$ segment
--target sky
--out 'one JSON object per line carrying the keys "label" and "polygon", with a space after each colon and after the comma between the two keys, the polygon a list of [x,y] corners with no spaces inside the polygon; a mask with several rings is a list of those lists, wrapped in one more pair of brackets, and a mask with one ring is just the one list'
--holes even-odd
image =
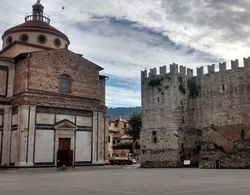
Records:
{"label": "sky", "polygon": [[[173,62],[190,68],[194,68],[211,64],[238,59],[242,62],[242,58],[250,56],[250,11],[250,0],[244,0],[127,0],[42,0],[41,2],[45,8],[45,15],[51,19],[51,25],[57,28],[66,34],[69,38],[71,42],[69,49],[77,53],[81,53],[84,57],[101,66],[105,69],[100,74],[110,77],[106,84],[106,105],[109,107],[126,107],[141,106],[140,74],[141,70],[167,65],[167,66]],[[37,0],[0,0],[0,35],[7,29],[24,22],[24,17],[32,12],[31,7]]]}

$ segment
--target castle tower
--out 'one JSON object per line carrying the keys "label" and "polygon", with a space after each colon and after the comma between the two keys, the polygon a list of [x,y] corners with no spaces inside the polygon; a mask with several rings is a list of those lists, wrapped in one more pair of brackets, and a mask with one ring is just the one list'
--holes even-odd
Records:
{"label": "castle tower", "polygon": [[192,72],[189,68],[186,74],[186,68],[182,66],[180,67],[180,71],[178,71],[178,65],[173,63],[170,67],[170,72],[166,74],[166,66],[160,68],[160,74],[156,74],[156,69],[151,69],[148,77],[146,71],[142,72],[142,102],[143,118],[141,136],[142,164],[143,167],[176,167],[181,165],[181,161],[185,158],[185,153],[184,146],[185,148],[184,135],[188,128],[187,98],[188,97],[187,82],[188,78],[192,77]]}

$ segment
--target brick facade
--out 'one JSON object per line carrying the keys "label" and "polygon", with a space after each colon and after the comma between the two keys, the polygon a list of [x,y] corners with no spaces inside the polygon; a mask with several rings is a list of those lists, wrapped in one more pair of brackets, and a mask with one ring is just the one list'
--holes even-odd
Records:
{"label": "brick facade", "polygon": [[[38,166],[57,166],[65,158],[63,163],[67,163],[70,166],[89,164],[105,164],[107,160],[108,122],[106,115],[105,96],[105,76],[100,75],[101,67],[87,60],[80,55],[68,50],[69,40],[63,33],[50,26],[48,18],[44,16],[42,12],[37,13],[42,14],[37,21],[32,15],[25,19],[25,23],[7,30],[3,36],[3,40],[12,35],[13,41],[10,45],[4,45],[3,49],[0,53],[0,158],[1,166],[19,166],[23,167]],[[38,32],[47,38],[46,46],[42,46],[38,42],[37,35],[30,31],[30,24]],[[18,39],[17,32],[27,33],[30,38],[27,42],[23,42]],[[54,39],[61,40],[61,48],[54,45]],[[67,142],[68,149],[60,148],[62,141]],[[38,1],[35,5],[41,8],[41,4]]]}

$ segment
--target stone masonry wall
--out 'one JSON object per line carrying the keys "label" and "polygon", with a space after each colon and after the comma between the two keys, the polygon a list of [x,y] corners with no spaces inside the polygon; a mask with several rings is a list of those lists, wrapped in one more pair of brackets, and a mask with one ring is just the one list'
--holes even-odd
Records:
{"label": "stone masonry wall", "polygon": [[[203,163],[206,155],[209,156],[208,150],[204,150],[203,144],[211,144],[216,148],[210,156],[217,156],[209,164],[214,164],[219,158],[235,152],[234,142],[241,139],[248,139],[250,123],[249,116],[250,118],[250,58],[244,58],[244,67],[239,67],[238,59],[231,62],[231,69],[227,70],[225,63],[219,63],[219,71],[215,71],[215,65],[208,66],[208,73],[204,74],[203,67],[197,69],[197,76],[193,76],[193,71],[182,66],[178,69],[178,65],[174,64],[170,65],[170,72],[166,73],[166,66],[160,67],[160,74],[156,74],[156,69],[151,69],[148,75],[146,70],[142,72],[142,99],[143,125],[141,135],[142,161],[142,166],[150,162],[156,166],[167,166],[161,162],[170,160],[177,161],[176,165],[181,165],[185,159],[191,159],[191,164],[197,164],[199,161]],[[152,140],[154,136],[152,132],[160,135],[155,144]],[[161,151],[160,155],[156,157],[157,151]],[[170,150],[175,150],[175,154],[167,151]],[[167,155],[161,155],[166,151]]]}
{"label": "stone masonry wall", "polygon": [[241,124],[250,125],[250,121],[248,120],[250,116],[249,109],[250,111],[250,77],[249,68],[245,67],[238,67],[238,61],[232,63],[232,67],[236,62],[237,66],[230,70],[225,70],[225,64],[220,64],[220,72],[214,72],[214,65],[212,70],[207,75],[201,74],[193,78],[196,83],[196,89],[198,93],[195,97],[191,97],[189,101],[192,102],[192,107],[188,108],[193,110],[192,118],[191,120],[193,125],[197,128],[209,127],[213,125],[218,126],[240,125]]}
{"label": "stone masonry wall", "polygon": [[[143,117],[141,137],[141,148],[142,152],[141,157],[143,167],[172,167],[181,166],[181,159],[185,159],[189,152],[185,149],[192,150],[195,146],[195,141],[186,141],[183,135],[184,131],[191,130],[188,123],[187,102],[187,94],[186,90],[187,86],[187,81],[191,74],[191,70],[188,69],[189,75],[184,74],[186,70],[183,66],[181,73],[178,73],[178,66],[174,64],[170,66],[170,73],[166,74],[166,67],[161,67],[160,71],[160,75],[156,75],[156,69],[151,69],[149,77],[147,78],[144,71],[142,74],[142,97]],[[191,133],[191,137],[195,136],[195,133]],[[191,138],[190,140],[196,140]]]}

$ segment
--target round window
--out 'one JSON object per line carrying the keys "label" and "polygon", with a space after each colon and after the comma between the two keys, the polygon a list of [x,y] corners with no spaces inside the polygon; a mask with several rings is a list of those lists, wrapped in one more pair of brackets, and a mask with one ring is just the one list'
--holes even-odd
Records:
{"label": "round window", "polygon": [[54,40],[54,44],[56,47],[60,47],[61,46],[61,42],[59,38],[57,38]]}
{"label": "round window", "polygon": [[10,35],[8,38],[7,36],[6,43],[7,44],[9,44],[13,42],[13,39]]}
{"label": "round window", "polygon": [[45,44],[47,40],[46,36],[42,34],[38,36],[38,42],[41,44]]}
{"label": "round window", "polygon": [[27,34],[21,34],[19,38],[20,41],[24,42],[28,42],[29,38]]}

